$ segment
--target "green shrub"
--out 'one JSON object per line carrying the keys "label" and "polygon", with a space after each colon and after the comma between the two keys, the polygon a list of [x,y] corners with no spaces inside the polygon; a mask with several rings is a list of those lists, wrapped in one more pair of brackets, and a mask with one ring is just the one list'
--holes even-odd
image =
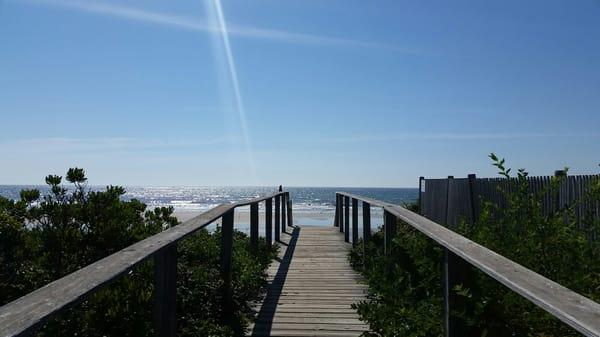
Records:
{"label": "green shrub", "polygon": [[[137,200],[122,200],[125,190],[118,186],[108,186],[104,191],[89,191],[86,186],[87,179],[82,169],[76,168],[68,170],[66,178],[73,186],[70,190],[61,185],[62,177],[51,175],[45,178],[52,192],[43,196],[36,190],[22,190],[20,200],[15,201],[0,197],[0,304],[5,304],[46,284],[165,229],[178,224],[177,219],[172,216],[173,209],[164,207],[146,211],[146,205]],[[275,256],[277,247],[268,248],[264,240],[260,240],[258,252],[250,250],[249,237],[235,230],[233,258],[234,317],[228,326],[221,324],[220,287],[222,283],[219,273],[220,257],[220,229],[210,234],[205,228],[178,243],[177,310],[178,336],[231,336],[241,334],[247,325],[248,300],[256,298],[266,281],[265,270]],[[154,272],[153,261],[149,259],[129,272],[114,283],[48,322],[37,334],[41,336],[150,336],[154,334],[152,317]]]}
{"label": "green shrub", "polygon": [[365,252],[366,259],[363,258],[362,241],[351,251],[350,260],[353,267],[361,272],[369,286],[369,292],[367,300],[354,305],[363,320],[368,322],[375,335],[384,336],[437,336],[442,334],[442,324],[441,320],[443,299],[442,295],[441,270],[442,249],[431,241],[408,225],[399,223],[397,229],[397,235],[394,239],[386,257],[383,253],[383,231],[376,232],[365,247]]}
{"label": "green shrub", "polygon": [[[584,216],[584,228],[577,228],[573,209],[578,202],[597,202],[600,198],[600,180],[593,181],[589,193],[581,200],[550,215],[544,215],[542,205],[545,191],[533,193],[527,180],[528,174],[524,169],[518,170],[515,178],[510,175],[511,170],[505,167],[505,161],[492,154],[491,158],[503,177],[510,178],[514,186],[509,191],[500,189],[506,200],[504,207],[485,201],[477,222],[471,225],[463,221],[459,227],[458,232],[502,255],[535,271],[595,301],[600,301],[600,266],[597,262],[600,255],[600,241],[588,239],[600,230],[599,220],[590,214]],[[365,248],[367,257],[364,261],[362,244],[357,245],[350,253],[350,260],[353,266],[363,274],[369,286],[369,299],[355,305],[364,320],[368,322],[377,336],[442,336],[442,308],[441,269],[443,254],[440,248],[431,240],[405,224],[399,222],[397,235],[392,242],[390,255],[386,257],[382,254],[383,234],[380,230]],[[469,328],[466,336],[579,336],[577,332],[523,298],[481,272],[471,268],[467,276],[468,284],[458,285],[453,291],[463,299],[460,306],[452,308],[451,314]],[[564,177],[554,177],[548,190],[554,196]]]}

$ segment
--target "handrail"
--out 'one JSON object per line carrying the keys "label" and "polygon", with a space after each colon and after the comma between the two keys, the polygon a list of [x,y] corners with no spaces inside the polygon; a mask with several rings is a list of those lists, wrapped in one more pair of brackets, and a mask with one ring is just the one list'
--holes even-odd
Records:
{"label": "handrail", "polygon": [[[23,336],[33,332],[53,316],[80,302],[86,297],[106,286],[150,257],[155,257],[156,288],[155,301],[156,328],[158,336],[175,336],[175,299],[172,295],[175,288],[176,258],[176,248],[177,242],[212,223],[222,217],[221,254],[221,276],[224,281],[223,288],[224,316],[230,314],[232,299],[231,276],[231,265],[234,218],[233,213],[235,208],[251,205],[251,231],[256,237],[251,237],[253,243],[258,244],[258,207],[252,207],[263,201],[267,202],[266,217],[266,231],[271,231],[273,209],[269,207],[275,199],[275,239],[279,239],[279,232],[285,230],[286,222],[285,209],[288,208],[287,222],[291,227],[291,203],[288,192],[278,192],[269,195],[235,203],[222,204],[178,225],[133,244],[117,252],[50,283],[12,302],[0,307],[0,337]],[[279,224],[279,208],[280,204],[283,211],[281,215],[281,228]],[[267,235],[267,244],[271,244],[270,235]]]}
{"label": "handrail", "polygon": [[[336,192],[336,225],[343,231],[344,217],[341,206],[348,208],[351,204],[343,201],[350,199],[362,202],[368,208],[372,205],[384,208],[384,247],[388,246],[393,236],[397,219],[401,220],[433,240],[450,253],[467,262],[568,325],[586,336],[600,336],[600,304],[593,301],[477,243],[420,215],[400,206],[373,199],[342,192]],[[452,276],[453,269],[457,269],[456,261],[446,256],[445,281],[446,288],[452,289],[450,283]],[[450,324],[449,307],[452,303],[449,292],[445,291],[445,322],[447,331]],[[353,231],[357,230],[357,216],[353,216]],[[367,221],[366,226],[370,229],[370,220],[362,219]]]}

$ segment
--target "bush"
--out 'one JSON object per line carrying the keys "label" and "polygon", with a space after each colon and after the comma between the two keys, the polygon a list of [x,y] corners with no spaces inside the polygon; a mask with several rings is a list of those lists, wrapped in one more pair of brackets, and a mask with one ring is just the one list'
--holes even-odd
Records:
{"label": "bush", "polygon": [[[600,227],[598,219],[587,215],[584,228],[577,228],[573,212],[574,204],[550,215],[544,215],[542,208],[545,191],[534,193],[530,189],[526,171],[521,168],[513,179],[510,169],[505,168],[505,161],[492,154],[491,158],[503,177],[510,178],[515,185],[511,191],[500,190],[507,202],[501,207],[489,202],[484,202],[478,221],[472,225],[463,221],[458,232],[502,255],[559,283],[595,301],[600,301],[600,266],[597,262],[600,255],[600,243],[596,240],[588,240]],[[377,336],[439,336],[443,334],[442,309],[443,299],[441,286],[443,253],[437,244],[409,226],[399,222],[397,235],[393,240],[389,256],[382,255],[383,233],[378,231],[365,248],[367,258],[364,262],[362,244],[357,245],[350,253],[350,260],[353,266],[363,274],[369,286],[369,296],[367,300],[355,305],[363,319],[368,322]],[[578,336],[578,333],[531,303],[481,272],[471,268],[467,275],[468,284],[458,285],[453,291],[463,299],[459,307],[452,308],[451,314],[469,328],[466,336]],[[600,200],[600,180],[595,180],[587,197],[579,202]],[[564,177],[555,177],[549,188],[549,193],[556,193]]]}
{"label": "bush", "polygon": [[[125,190],[118,186],[108,186],[104,191],[89,191],[86,186],[87,179],[82,169],[74,168],[67,172],[66,178],[73,186],[69,189],[61,185],[62,177],[53,175],[45,177],[51,192],[43,197],[38,190],[22,190],[18,202],[0,197],[0,304],[8,303],[48,283],[167,228],[178,224],[171,207],[146,210],[146,205],[137,200],[122,200]],[[220,295],[218,290],[222,282],[219,277],[220,231],[211,233],[203,229],[178,244],[177,308],[179,336],[231,336],[242,333],[247,324],[247,301],[257,297],[266,279],[265,270],[276,253],[276,247],[268,249],[263,239],[257,252],[251,252],[247,235],[236,231],[234,237],[233,267],[234,305],[235,316],[228,327],[221,323]],[[132,270],[113,284],[91,296],[81,303],[50,321],[37,333],[41,336],[150,336],[154,334],[152,323],[154,268],[151,259]]]}
{"label": "bush", "polygon": [[369,288],[368,300],[353,305],[363,320],[369,323],[374,336],[441,336],[443,329],[441,319],[443,304],[441,276],[441,264],[443,252],[440,247],[408,225],[398,222],[397,234],[392,243],[386,257],[383,253],[383,241],[384,235],[382,230],[375,232],[365,247],[366,260],[363,256],[362,240],[351,250],[350,257],[351,265],[364,276]]}

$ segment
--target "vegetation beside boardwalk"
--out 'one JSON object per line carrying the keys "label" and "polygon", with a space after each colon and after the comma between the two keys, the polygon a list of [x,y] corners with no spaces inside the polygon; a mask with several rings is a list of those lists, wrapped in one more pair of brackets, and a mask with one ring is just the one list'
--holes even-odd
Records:
{"label": "vegetation beside boardwalk", "polygon": [[[572,205],[551,215],[544,215],[542,210],[544,190],[534,194],[530,189],[526,171],[522,169],[514,176],[517,186],[514,192],[502,191],[507,201],[504,208],[485,201],[477,221],[473,225],[463,222],[457,232],[539,273],[595,301],[600,301],[600,241],[593,238],[600,228],[600,222],[592,217],[584,217],[584,228],[577,228]],[[435,243],[409,225],[399,222],[397,232],[387,256],[383,255],[383,231],[375,232],[372,239],[364,248],[361,241],[351,252],[349,258],[354,268],[362,273],[369,287],[369,299],[354,305],[363,319],[368,323],[376,336],[441,336],[443,332],[443,319],[442,270],[443,250]],[[468,328],[468,336],[580,336],[577,332],[494,280],[474,268],[470,268],[466,277],[468,284],[460,285],[452,289],[462,300],[459,307],[452,308],[451,314],[463,322]],[[512,177],[510,169],[505,167],[505,161],[492,154],[491,158],[503,177]],[[600,181],[595,181],[585,199],[578,202],[600,200]],[[564,177],[555,177],[549,188],[555,193]],[[410,205],[413,211],[418,211],[417,205]]]}
{"label": "vegetation beside boardwalk", "polygon": [[[52,191],[43,197],[38,190],[22,190],[18,202],[0,197],[0,305],[5,304],[70,273],[145,238],[179,223],[172,215],[173,209],[164,207],[147,210],[146,205],[135,199],[129,201],[121,200],[126,190],[118,186],[108,186],[104,191],[91,191],[86,188],[87,179],[82,169],[74,168],[67,171],[66,180],[73,185],[69,190],[62,185],[62,177],[53,175],[45,178]],[[177,285],[177,320],[179,336],[231,336],[240,334],[247,325],[248,301],[257,298],[266,281],[266,269],[276,254],[277,247],[269,248],[262,239],[257,252],[252,253],[248,237],[242,232],[234,232],[233,270],[234,318],[229,326],[220,324],[221,312],[219,288],[222,282],[219,275],[220,257],[220,230],[211,233],[202,228],[195,234],[181,241],[178,246]],[[151,259],[134,269],[116,282],[49,322],[38,332],[39,336],[150,336],[154,334],[152,317],[154,277],[153,261]]]}

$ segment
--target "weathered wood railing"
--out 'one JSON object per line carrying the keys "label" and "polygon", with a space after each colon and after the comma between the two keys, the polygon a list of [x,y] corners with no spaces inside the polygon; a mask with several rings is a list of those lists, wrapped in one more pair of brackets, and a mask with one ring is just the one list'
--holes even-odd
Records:
{"label": "weathered wood railing", "polygon": [[384,253],[388,251],[390,243],[395,234],[397,220],[401,220],[421,232],[444,248],[445,253],[444,264],[444,327],[446,336],[461,336],[461,328],[450,314],[450,309],[456,299],[451,290],[456,285],[462,283],[460,279],[462,275],[459,271],[464,268],[467,263],[480,270],[586,336],[600,336],[600,304],[595,302],[496,253],[434,222],[403,207],[373,199],[342,192],[337,192],[336,197],[336,208],[334,224],[345,234],[345,239],[349,242],[350,220],[350,207],[352,207],[352,232],[353,244],[358,243],[358,202],[362,201],[364,242],[368,241],[371,233],[371,225],[370,206],[383,207],[384,223]]}
{"label": "weathered wood railing", "polygon": [[154,318],[157,337],[174,337],[176,332],[176,282],[177,242],[221,218],[222,225],[220,271],[223,282],[222,291],[223,297],[223,320],[227,321],[231,316],[233,307],[232,278],[232,260],[234,217],[234,210],[239,207],[250,206],[250,236],[252,245],[257,248],[259,233],[259,203],[265,202],[265,234],[267,244],[272,245],[272,205],[275,204],[275,240],[279,240],[281,231],[285,231],[286,225],[292,226],[292,205],[288,192],[279,192],[265,196],[236,203],[219,205],[183,223],[136,243],[32,292],[12,302],[0,307],[0,336],[4,337],[28,335],[36,330],[52,317],[73,306],[112,282],[147,259],[154,258],[155,266],[155,299]]}

